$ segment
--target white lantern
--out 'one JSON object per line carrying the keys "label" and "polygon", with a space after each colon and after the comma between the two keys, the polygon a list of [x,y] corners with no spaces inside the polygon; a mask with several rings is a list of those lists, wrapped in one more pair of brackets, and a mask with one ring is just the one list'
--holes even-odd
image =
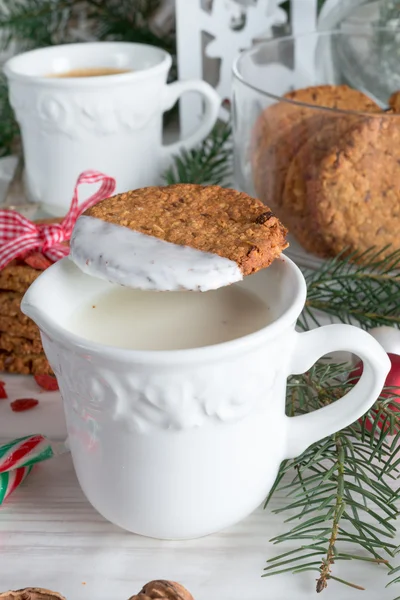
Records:
{"label": "white lantern", "polygon": [[[240,51],[249,47],[257,40],[261,38],[271,37],[273,26],[285,24],[288,15],[280,6],[285,0],[176,0],[176,17],[178,70],[180,79],[200,78],[205,79],[215,86],[222,99],[231,99],[231,73],[232,63]],[[315,31],[317,16],[317,0],[291,0],[291,25],[293,34]],[[186,136],[195,129],[201,119],[202,109],[201,99],[193,93],[182,98],[180,106],[180,117],[181,135]],[[304,52],[304,64],[308,63],[314,50],[305,43]],[[226,119],[228,115],[226,109],[221,109],[221,118]]]}

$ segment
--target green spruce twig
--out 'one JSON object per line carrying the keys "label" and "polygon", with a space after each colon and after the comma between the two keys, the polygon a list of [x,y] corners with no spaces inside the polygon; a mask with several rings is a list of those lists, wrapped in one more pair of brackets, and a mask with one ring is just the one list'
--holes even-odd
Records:
{"label": "green spruce twig", "polygon": [[316,589],[318,593],[327,587],[327,581],[331,576],[331,566],[335,563],[336,549],[336,544],[338,536],[340,520],[346,506],[344,502],[343,494],[344,486],[344,452],[342,442],[339,434],[333,436],[335,443],[337,460],[336,464],[337,470],[337,482],[335,500],[335,506],[331,528],[331,533],[325,558],[322,559],[322,564],[320,568],[320,576],[317,582]]}
{"label": "green spruce twig", "polygon": [[334,316],[344,323],[356,323],[364,328],[370,328],[381,325],[400,326],[400,251],[395,251],[387,255],[387,249],[378,250],[371,249],[362,254],[353,253],[347,256],[340,255],[336,258],[326,262],[319,270],[306,273],[308,291],[306,308],[300,322],[303,328],[307,329],[316,318],[315,311],[320,311]]}
{"label": "green spruce twig", "polygon": [[13,153],[19,150],[19,128],[14,116],[14,114],[9,102],[7,85],[4,77],[0,75],[0,158]]}
{"label": "green spruce twig", "polygon": [[77,0],[11,0],[0,3],[0,28],[2,49],[7,50],[13,40],[21,50],[70,41],[68,37],[68,26],[73,10],[78,4]]}
{"label": "green spruce twig", "polygon": [[85,0],[88,7],[88,16],[92,23],[92,30],[96,38],[102,40],[118,40],[149,44],[162,48],[175,55],[175,36],[172,34],[161,37],[152,31],[149,25],[149,21],[157,9],[160,5],[160,0]]}
{"label": "green spruce twig", "polygon": [[149,27],[149,21],[160,4],[160,0],[8,0],[0,4],[0,27],[3,49],[7,49],[12,41],[16,42],[17,46],[21,48],[30,48],[77,41],[77,26],[83,16],[86,23],[87,31],[93,38],[103,40],[116,40],[140,42],[155,45],[174,53],[175,49],[174,36],[170,35],[162,38],[153,33]]}
{"label": "green spruce twig", "polygon": [[231,129],[230,124],[218,123],[209,137],[205,139],[201,145],[196,148],[189,151],[184,151],[174,157],[173,165],[168,169],[164,175],[165,184],[184,183],[190,183],[223,185],[228,186],[232,173],[232,158]]}
{"label": "green spruce twig", "polygon": [[[398,503],[400,496],[393,488],[393,481],[398,477],[400,462],[396,454],[400,433],[390,439],[389,434],[398,432],[400,425],[400,417],[391,398],[381,398],[375,407],[376,413],[370,412],[364,420],[315,444],[299,457],[282,465],[273,494],[285,492],[288,500],[286,505],[274,511],[280,514],[289,513],[286,523],[295,523],[294,527],[273,539],[272,543],[298,542],[298,548],[270,559],[265,570],[265,576],[288,572],[295,573],[314,570],[317,574],[316,592],[324,591],[330,579],[361,590],[362,584],[344,580],[333,573],[335,564],[344,560],[360,560],[383,565],[392,576],[398,572],[391,562],[396,554],[397,548],[394,542],[395,521],[398,516]],[[292,377],[288,385],[287,407],[292,415],[295,396],[296,414],[303,414],[322,407],[347,392],[352,384],[348,380],[348,365],[323,362],[316,365],[305,375]],[[350,544],[359,548],[360,552],[348,552],[346,547]],[[366,425],[367,417],[373,422],[371,432]],[[295,476],[289,479],[291,472]]]}

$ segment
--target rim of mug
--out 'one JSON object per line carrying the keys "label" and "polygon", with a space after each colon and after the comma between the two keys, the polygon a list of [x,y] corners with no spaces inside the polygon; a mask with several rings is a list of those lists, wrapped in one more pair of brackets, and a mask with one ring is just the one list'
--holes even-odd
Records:
{"label": "rim of mug", "polygon": [[[172,64],[172,59],[170,54],[161,48],[148,44],[144,44],[132,42],[121,42],[106,41],[102,42],[84,42],[58,45],[35,49],[20,53],[7,60],[3,66],[3,72],[9,80],[15,80],[27,82],[45,84],[52,87],[70,86],[72,81],[76,85],[81,87],[92,86],[97,83],[113,82],[120,81],[127,81],[133,79],[145,79],[165,70],[169,70]],[[24,57],[35,54],[47,54],[55,52],[60,49],[67,50],[80,47],[82,48],[95,47],[103,48],[106,46],[117,46],[122,47],[133,46],[147,49],[151,48],[155,50],[163,56],[162,60],[156,64],[146,68],[138,70],[134,70],[124,73],[118,73],[109,75],[90,77],[51,77],[44,75],[32,75],[15,71],[14,65],[21,61]]]}
{"label": "rim of mug", "polygon": [[[58,324],[51,318],[43,317],[43,312],[29,302],[29,295],[34,293],[36,285],[40,281],[34,282],[23,298],[21,304],[22,311],[38,324],[39,329],[65,347],[76,347],[81,351],[89,353],[107,361],[111,360],[126,363],[136,362],[143,364],[191,364],[196,362],[203,363],[223,357],[240,354],[249,344],[257,346],[276,337],[278,333],[296,322],[305,304],[307,292],[305,279],[298,266],[287,255],[283,254],[273,262],[280,261],[289,266],[291,275],[294,279],[297,291],[290,306],[276,319],[254,332],[235,339],[207,346],[173,350],[139,350],[116,347],[92,341],[71,332],[64,327]],[[59,264],[70,259],[67,257],[57,262],[40,276],[43,277]],[[36,322],[35,316],[39,316]]]}

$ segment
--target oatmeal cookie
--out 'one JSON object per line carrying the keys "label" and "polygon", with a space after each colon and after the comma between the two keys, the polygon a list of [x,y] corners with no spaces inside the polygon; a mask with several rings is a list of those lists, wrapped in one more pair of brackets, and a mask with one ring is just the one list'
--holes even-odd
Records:
{"label": "oatmeal cookie", "polygon": [[23,293],[24,293],[35,279],[40,275],[41,271],[35,269],[16,260],[5,267],[4,269],[0,270],[0,289]]}
{"label": "oatmeal cookie", "polygon": [[380,249],[390,244],[385,254],[400,248],[397,226],[400,222],[400,120],[396,117],[384,114],[380,117],[370,118],[360,122],[332,145],[319,164],[318,178],[307,180],[307,197],[312,215],[324,241],[334,256],[344,250],[362,252],[373,246]]}
{"label": "oatmeal cookie", "polygon": [[20,305],[24,294],[16,292],[0,290],[0,315],[12,317],[22,317],[22,313],[20,309]]}
{"label": "oatmeal cookie", "polygon": [[6,352],[24,356],[25,355],[38,354],[43,353],[43,350],[41,342],[39,338],[32,340],[22,337],[9,334],[10,333],[0,332],[0,350],[6,351]]}
{"label": "oatmeal cookie", "polygon": [[4,332],[14,336],[23,337],[32,340],[39,340],[40,336],[39,329],[33,321],[21,313],[21,315],[17,317],[4,316],[0,314],[0,332]]}
{"label": "oatmeal cookie", "polygon": [[39,330],[35,323],[21,312],[20,305],[23,294],[16,292],[2,290],[0,293],[0,371],[23,374],[46,374],[52,372],[45,357],[41,343]]}
{"label": "oatmeal cookie", "polygon": [[284,187],[286,174],[292,159],[303,144],[316,132],[329,121],[336,116],[331,110],[317,110],[311,106],[315,106],[336,109],[372,112],[381,112],[380,107],[372,100],[361,92],[344,85],[323,85],[296,90],[288,93],[284,97],[292,102],[281,101],[267,108],[260,116],[255,125],[251,147],[251,154],[253,177],[256,193],[261,200],[269,204],[284,221],[286,215],[280,211],[282,192]]}
{"label": "oatmeal cookie", "polygon": [[0,371],[3,371],[16,374],[22,374],[26,375],[33,374],[33,375],[46,374],[52,375],[53,373],[49,364],[44,354],[18,355],[16,354],[0,353]]}
{"label": "oatmeal cookie", "polygon": [[179,184],[163,187],[149,187],[120,194],[104,200],[87,210],[84,214],[152,236],[176,244],[191,247],[202,251],[216,254],[236,262],[243,274],[247,275],[269,266],[287,246],[286,237],[287,230],[267,207],[257,200],[244,193],[215,186],[204,186],[192,184]]}
{"label": "oatmeal cookie", "polygon": [[389,101],[389,106],[395,113],[399,113],[400,111],[400,91],[396,91],[390,96]]}
{"label": "oatmeal cookie", "polygon": [[281,210],[286,216],[286,222],[291,232],[301,244],[305,250],[321,257],[332,257],[332,251],[324,239],[310,209],[310,203],[313,199],[308,199],[308,183],[317,180],[320,176],[319,170],[321,161],[329,154],[337,141],[350,129],[367,117],[344,115],[342,116],[334,116],[316,133],[303,144],[291,161],[287,173],[281,199]]}

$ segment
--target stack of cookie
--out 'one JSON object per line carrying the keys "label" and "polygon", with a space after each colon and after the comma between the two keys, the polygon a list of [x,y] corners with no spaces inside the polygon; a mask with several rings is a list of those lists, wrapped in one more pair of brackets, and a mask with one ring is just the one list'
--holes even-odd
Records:
{"label": "stack of cookie", "polygon": [[23,296],[28,287],[39,275],[41,271],[30,266],[23,261],[15,260],[0,271],[0,370],[12,373],[29,374],[51,374],[52,372],[43,351],[38,328],[33,322],[20,311],[20,304]]}
{"label": "stack of cookie", "polygon": [[387,252],[400,248],[400,240],[397,235],[400,211],[400,116],[395,113],[399,98],[395,94],[390,101],[391,111],[385,112],[371,99],[361,92],[344,85],[336,86],[325,85],[298,90],[286,94],[285,100],[268,107],[260,116],[254,128],[251,153],[254,185],[258,196],[273,209],[306,250],[322,257],[334,256],[345,250],[362,252],[373,246],[380,248],[391,245]]}

